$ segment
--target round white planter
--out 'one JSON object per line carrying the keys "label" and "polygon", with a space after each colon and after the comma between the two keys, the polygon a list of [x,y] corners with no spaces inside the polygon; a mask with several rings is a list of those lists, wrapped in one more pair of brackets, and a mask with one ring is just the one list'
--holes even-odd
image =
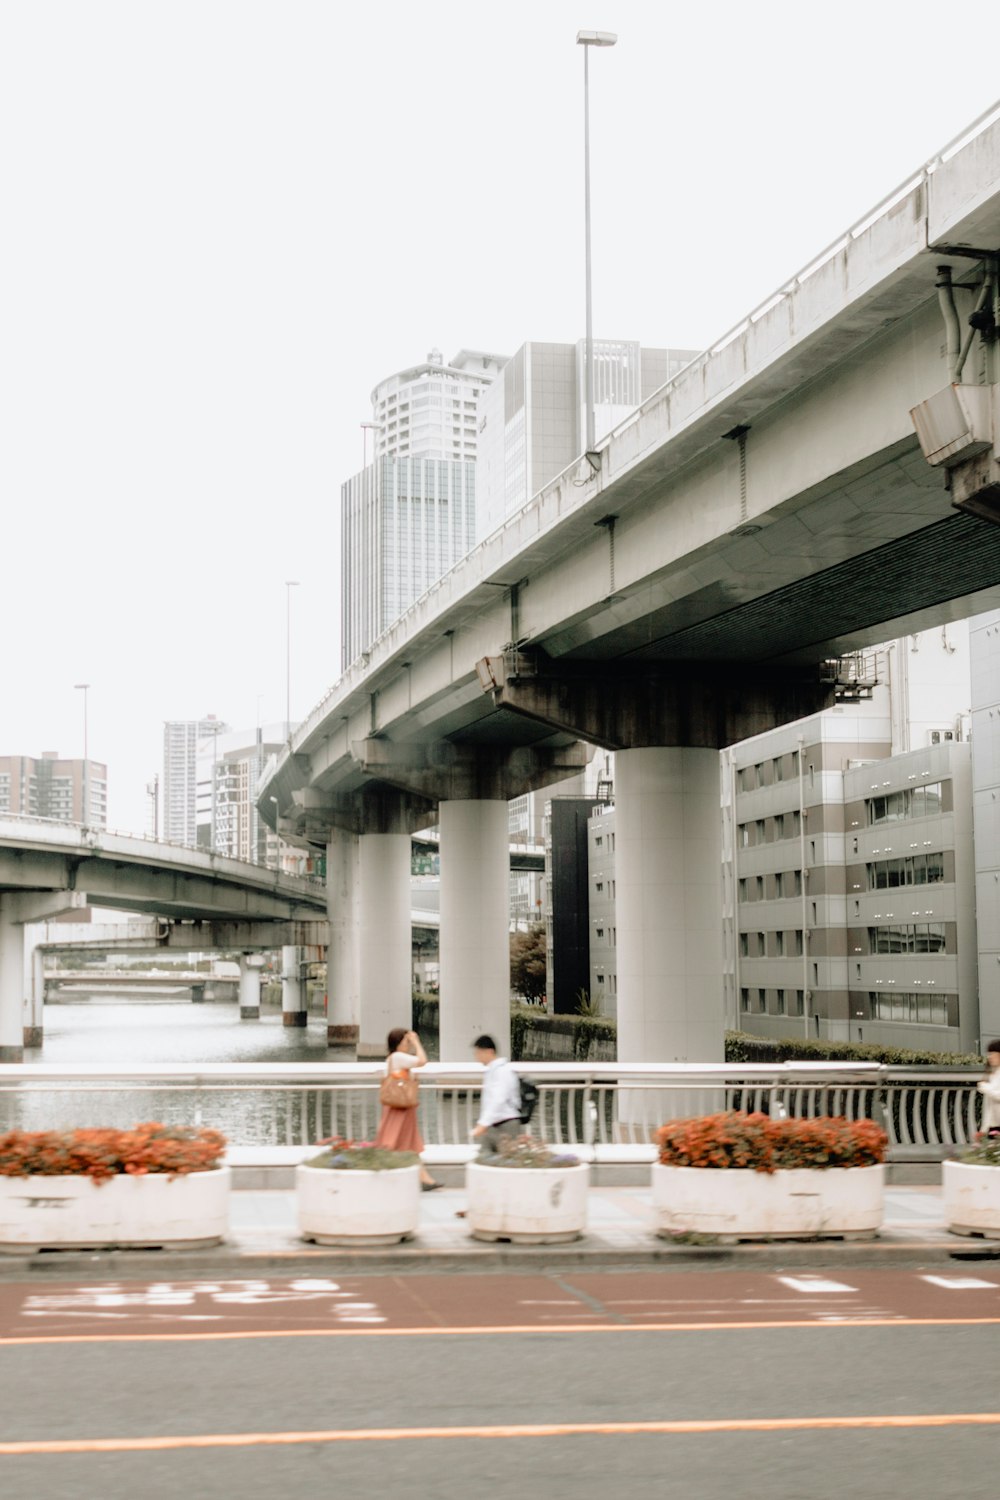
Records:
{"label": "round white planter", "polygon": [[231,1169],[223,1167],[171,1177],[163,1174],[117,1175],[99,1184],[84,1176],[58,1176],[0,1177],[0,1253],[22,1253],[44,1249],[189,1248],[220,1243],[227,1231]]}
{"label": "round white planter", "polygon": [[566,1242],[580,1238],[586,1227],[589,1168],[586,1164],[548,1168],[514,1168],[481,1165],[473,1162],[466,1167],[467,1221],[472,1237],[487,1241],[507,1240],[523,1244],[544,1244]]}
{"label": "round white planter", "polygon": [[418,1227],[420,1208],[420,1167],[416,1165],[379,1171],[326,1169],[300,1165],[296,1171],[299,1233],[303,1239],[326,1245],[378,1246],[393,1244],[412,1237]]}
{"label": "round white planter", "polygon": [[946,1224],[952,1233],[963,1235],[974,1235],[990,1238],[1000,1238],[1000,1168],[945,1160],[943,1164],[943,1195]]}
{"label": "round white planter", "polygon": [[654,1164],[653,1168],[653,1201],[659,1237],[669,1238],[684,1234],[709,1234],[729,1241],[758,1238],[872,1238],[883,1222],[884,1165],[850,1168],[780,1170],[770,1175],[750,1170],[678,1167]]}

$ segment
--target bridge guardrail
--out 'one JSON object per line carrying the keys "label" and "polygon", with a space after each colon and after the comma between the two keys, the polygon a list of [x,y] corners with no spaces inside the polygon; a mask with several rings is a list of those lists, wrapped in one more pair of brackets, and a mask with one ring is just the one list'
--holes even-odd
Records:
{"label": "bridge guardrail", "polygon": [[[830,1114],[877,1120],[890,1134],[890,1159],[936,1159],[972,1141],[981,1121],[977,1070],[906,1069],[873,1064],[688,1065],[662,1066],[606,1063],[586,1066],[536,1063],[516,1066],[533,1077],[541,1094],[532,1130],[555,1146],[647,1147],[657,1126],[668,1118],[742,1108],[801,1118]],[[41,1064],[0,1064],[0,1130],[132,1124],[141,1119],[219,1126],[235,1146],[303,1146],[336,1134],[364,1140],[373,1138],[380,1114],[378,1089],[383,1063],[331,1064],[150,1065],[144,1068],[63,1067]],[[481,1069],[430,1063],[421,1073],[421,1131],[429,1147],[465,1146],[477,1117]]]}

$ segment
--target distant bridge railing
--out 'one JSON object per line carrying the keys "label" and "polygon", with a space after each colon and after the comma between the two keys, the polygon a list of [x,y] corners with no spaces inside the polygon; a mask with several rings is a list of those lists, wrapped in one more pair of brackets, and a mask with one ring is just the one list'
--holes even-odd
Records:
{"label": "distant bridge railing", "polygon": [[[593,1148],[598,1158],[649,1154],[653,1131],[667,1119],[728,1109],[759,1110],[772,1115],[805,1118],[831,1114],[875,1120],[888,1131],[893,1160],[928,1160],[945,1156],[974,1139],[981,1117],[976,1070],[906,1069],[875,1064],[683,1065],[596,1064],[589,1066],[535,1063],[521,1067],[540,1087],[540,1099],[531,1131],[555,1146]],[[141,1120],[214,1126],[223,1131],[234,1147],[302,1147],[334,1135],[370,1141],[378,1127],[381,1063],[296,1064],[152,1065],[142,1068],[63,1067],[43,1064],[0,1064],[0,1130],[134,1125]],[[420,1124],[426,1144],[434,1148],[465,1148],[478,1115],[481,1069],[431,1064],[421,1071]]]}

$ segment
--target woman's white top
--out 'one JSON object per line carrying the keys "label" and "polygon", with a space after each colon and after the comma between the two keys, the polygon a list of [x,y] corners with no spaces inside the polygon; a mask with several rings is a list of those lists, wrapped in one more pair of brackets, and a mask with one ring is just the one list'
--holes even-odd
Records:
{"label": "woman's white top", "polygon": [[413,1054],[395,1051],[387,1060],[387,1073],[410,1069],[418,1064],[418,1058]]}

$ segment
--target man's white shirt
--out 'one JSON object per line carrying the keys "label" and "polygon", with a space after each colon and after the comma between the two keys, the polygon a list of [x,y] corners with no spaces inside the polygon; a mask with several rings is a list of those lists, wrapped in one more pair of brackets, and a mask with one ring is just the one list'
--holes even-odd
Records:
{"label": "man's white shirt", "polygon": [[497,1057],[485,1068],[483,1077],[480,1114],[477,1125],[487,1126],[511,1119],[519,1118],[521,1111],[521,1096],[518,1076],[509,1061],[502,1057]]}

